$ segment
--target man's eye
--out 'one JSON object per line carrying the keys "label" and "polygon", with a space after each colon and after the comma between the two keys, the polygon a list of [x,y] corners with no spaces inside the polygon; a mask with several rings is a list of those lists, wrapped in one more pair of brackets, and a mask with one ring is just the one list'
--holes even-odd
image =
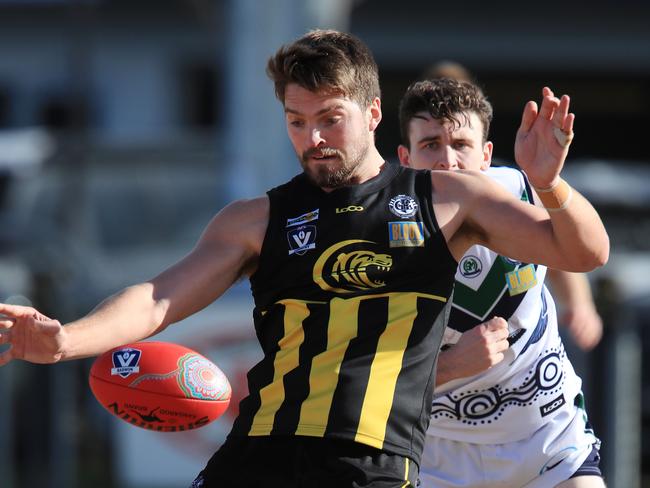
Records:
{"label": "man's eye", "polygon": [[293,127],[294,127],[298,128],[303,127],[304,123],[303,122],[298,120],[293,120],[295,121],[290,121],[289,124]]}

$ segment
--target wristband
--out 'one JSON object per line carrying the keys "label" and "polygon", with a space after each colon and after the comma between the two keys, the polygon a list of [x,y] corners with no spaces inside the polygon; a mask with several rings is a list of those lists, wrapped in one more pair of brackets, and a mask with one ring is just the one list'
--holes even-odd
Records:
{"label": "wristband", "polygon": [[548,188],[539,188],[532,186],[537,193],[546,210],[550,212],[563,210],[567,208],[572,198],[573,191],[570,185],[564,180],[561,177],[556,184]]}

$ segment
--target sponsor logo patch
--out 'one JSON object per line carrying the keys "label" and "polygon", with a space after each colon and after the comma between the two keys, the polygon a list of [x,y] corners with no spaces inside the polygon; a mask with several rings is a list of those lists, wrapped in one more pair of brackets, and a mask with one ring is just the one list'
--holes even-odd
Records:
{"label": "sponsor logo patch", "polygon": [[139,363],[141,356],[141,351],[133,348],[125,348],[113,352],[112,356],[113,368],[111,368],[111,375],[118,375],[125,378],[133,374],[139,373]]}
{"label": "sponsor logo patch", "polygon": [[388,222],[389,240],[389,247],[420,247],[424,246],[423,222],[398,221],[399,222]]}
{"label": "sponsor logo patch", "polygon": [[351,212],[361,212],[365,209],[361,206],[350,205],[350,206],[340,208],[336,208],[336,214]]}
{"label": "sponsor logo patch", "polygon": [[317,220],[319,217],[319,208],[311,211],[294,218],[287,219],[287,228],[301,225]]}
{"label": "sponsor logo patch", "polygon": [[516,295],[523,293],[537,285],[536,271],[533,264],[528,264],[528,265],[521,267],[505,274],[510,297]]}
{"label": "sponsor logo patch", "polygon": [[468,278],[473,278],[481,274],[483,268],[481,260],[477,257],[472,255],[464,256],[459,264],[459,270],[462,276]]}
{"label": "sponsor logo patch", "polygon": [[566,402],[563,395],[560,396],[548,403],[540,407],[540,411],[542,418],[552,413],[564,405]]}
{"label": "sponsor logo patch", "polygon": [[289,244],[288,254],[291,255],[295,254],[299,255],[303,255],[309,250],[315,248],[316,230],[316,226],[312,225],[303,225],[294,229],[290,229],[287,233],[287,237]]}
{"label": "sponsor logo patch", "polygon": [[404,219],[412,217],[415,215],[418,209],[418,205],[412,197],[405,195],[398,195],[392,198],[389,203],[389,210],[395,215],[399,217]]}

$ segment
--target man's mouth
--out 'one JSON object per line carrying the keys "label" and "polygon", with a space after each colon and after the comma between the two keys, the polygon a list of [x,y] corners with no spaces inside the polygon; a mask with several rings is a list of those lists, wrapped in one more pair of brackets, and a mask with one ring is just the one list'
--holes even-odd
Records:
{"label": "man's mouth", "polygon": [[307,159],[312,159],[322,161],[327,161],[341,157],[340,156],[337,150],[331,149],[326,149],[322,150],[318,150],[308,151],[306,155]]}

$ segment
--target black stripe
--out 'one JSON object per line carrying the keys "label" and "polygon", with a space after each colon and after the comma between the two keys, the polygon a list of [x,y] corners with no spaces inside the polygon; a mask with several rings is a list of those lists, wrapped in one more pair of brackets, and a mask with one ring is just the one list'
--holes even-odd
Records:
{"label": "black stripe", "polygon": [[282,322],[285,308],[282,304],[275,304],[263,317],[256,308],[254,315],[254,319],[257,336],[265,352],[265,358],[250,369],[247,375],[248,388],[249,394],[240,402],[239,409],[240,414],[234,422],[232,433],[245,434],[249,432],[255,415],[261,404],[260,389],[274,381],[274,362],[278,349],[278,344],[282,337],[282,327],[265,327],[266,324]]}
{"label": "black stripe", "polygon": [[386,328],[388,309],[388,297],[383,297],[364,299],[359,305],[357,337],[351,340],[343,359],[340,371],[338,384],[335,391],[325,434],[327,436],[330,431],[334,430],[338,432],[345,431],[357,431],[361,411],[372,364],[377,349],[379,338]]}
{"label": "black stripe", "polygon": [[[395,400],[393,408],[390,414],[391,421],[386,432],[385,442],[402,445],[412,442],[411,447],[413,451],[422,450],[425,437],[418,432],[419,425],[422,433],[428,427],[430,407],[433,398],[434,376],[434,369],[447,320],[450,306],[436,300],[420,297],[417,301],[417,314],[402,363],[402,372],[398,379],[395,391]],[[409,397],[414,403],[408,404],[404,402]],[[430,325],[434,320],[434,327]]]}
{"label": "black stripe", "polygon": [[285,392],[285,398],[276,415],[273,428],[271,434],[294,432],[297,427],[300,416],[300,407],[309,394],[309,377],[311,370],[312,359],[318,354],[326,350],[327,344],[327,326],[329,319],[329,306],[320,304],[308,304],[310,313],[303,323],[304,340],[299,349],[299,366],[291,372],[287,373],[283,379]]}

